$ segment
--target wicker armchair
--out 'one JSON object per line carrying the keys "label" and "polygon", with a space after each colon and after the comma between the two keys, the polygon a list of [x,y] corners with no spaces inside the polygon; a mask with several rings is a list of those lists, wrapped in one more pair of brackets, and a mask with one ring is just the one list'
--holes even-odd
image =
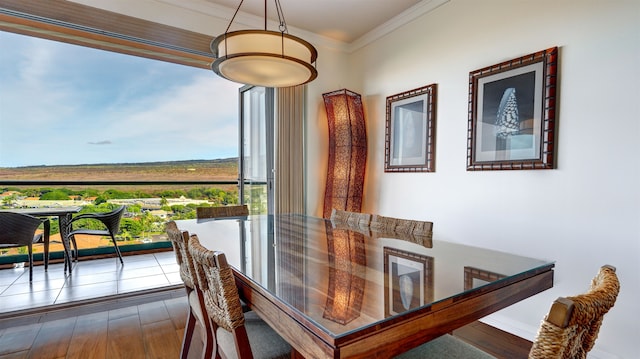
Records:
{"label": "wicker armchair", "polygon": [[[26,214],[7,212],[0,212],[0,249],[27,246],[28,248],[29,270],[29,282],[32,282],[33,276],[33,251],[32,247],[34,243],[44,242],[44,260],[45,270],[48,270],[50,224],[49,220],[35,217]],[[44,232],[37,234],[35,232],[41,224],[44,224]]]}
{"label": "wicker armchair", "polygon": [[249,215],[248,207],[245,205],[235,205],[231,206],[205,207],[196,207],[196,216],[198,219],[211,218],[234,217],[246,216]]}
{"label": "wicker armchair", "polygon": [[245,314],[242,309],[238,292],[232,271],[226,260],[224,253],[211,251],[201,245],[196,234],[190,236],[188,247],[193,260],[196,273],[196,285],[204,295],[204,303],[208,317],[211,323],[215,337],[216,348],[215,357],[232,358],[289,358],[291,354],[291,347],[272,329],[253,312]]}
{"label": "wicker armchair", "polygon": [[96,220],[102,223],[105,228],[100,230],[81,228],[69,231],[68,237],[74,248],[75,255],[75,259],[78,260],[78,249],[75,235],[86,235],[107,236],[111,237],[115,250],[121,264],[123,264],[123,259],[115,238],[115,235],[119,233],[120,222],[125,210],[125,206],[122,206],[108,213],[85,213],[74,217],[69,223],[70,228],[74,228],[72,224],[80,220]]}
{"label": "wicker armchair", "polygon": [[212,330],[209,322],[203,313],[204,303],[203,295],[196,286],[195,272],[192,259],[188,249],[189,232],[185,231],[180,231],[174,221],[171,221],[166,224],[166,230],[168,237],[172,244],[178,265],[180,269],[179,273],[184,284],[189,304],[189,311],[185,327],[180,358],[184,359],[188,358],[189,351],[195,329],[196,324],[200,324],[203,345],[202,358],[211,358],[213,351],[213,339]]}
{"label": "wicker armchair", "polygon": [[597,337],[604,316],[615,303],[620,289],[620,285],[613,266],[605,265],[600,270],[596,277],[592,281],[591,288],[587,293],[573,297],[559,298],[553,303],[548,315],[542,322],[540,328],[529,355],[529,359],[552,359],[561,358],[584,359],[593,346]]}

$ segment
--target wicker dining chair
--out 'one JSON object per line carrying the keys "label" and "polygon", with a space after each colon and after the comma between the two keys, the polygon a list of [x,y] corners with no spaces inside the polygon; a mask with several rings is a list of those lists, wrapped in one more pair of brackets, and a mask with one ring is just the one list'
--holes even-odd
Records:
{"label": "wicker dining chair", "polygon": [[445,334],[422,345],[412,349],[395,357],[397,359],[478,359],[495,359],[497,358],[449,334]]}
{"label": "wicker dining chair", "polygon": [[334,223],[339,224],[343,224],[347,225],[351,227],[362,229],[368,229],[372,218],[372,214],[340,210],[334,208],[331,213],[330,220]]}
{"label": "wicker dining chair", "polygon": [[[549,313],[541,323],[537,336],[529,353],[529,359],[585,359],[588,352],[592,349],[604,316],[614,304],[619,293],[620,285],[613,266],[605,265],[600,270],[598,274],[592,281],[591,288],[587,293],[571,297],[560,297],[553,303]],[[401,359],[422,358],[492,358],[494,357],[452,336],[447,334],[402,354],[396,357]]]}
{"label": "wicker dining chair", "polygon": [[200,288],[204,296],[205,312],[210,320],[214,335],[215,348],[214,357],[219,358],[289,358],[291,354],[291,346],[253,312],[244,313],[241,306],[238,291],[232,271],[223,252],[208,250],[201,245],[197,235],[191,234],[188,247],[193,260],[196,274],[196,287]]}
{"label": "wicker dining chair", "polygon": [[230,206],[204,207],[196,207],[196,216],[198,219],[211,218],[234,217],[247,216],[249,215],[248,207],[245,205],[234,205]]}
{"label": "wicker dining chair", "polygon": [[592,281],[590,290],[586,293],[576,296],[559,298],[553,303],[549,313],[542,322],[529,355],[529,359],[584,359],[593,347],[603,320],[603,316],[614,306],[620,289],[620,284],[613,266],[607,265],[601,267],[598,274]]}
{"label": "wicker dining chair", "polygon": [[430,239],[432,238],[433,222],[416,220],[403,219],[378,215],[372,215],[370,227],[371,227],[372,231],[415,235],[428,237]]}
{"label": "wicker dining chair", "polygon": [[192,259],[188,249],[189,232],[179,230],[175,222],[171,221],[166,224],[166,230],[169,240],[171,241],[179,268],[180,276],[185,286],[189,307],[184,333],[180,358],[184,359],[188,358],[191,344],[196,325],[200,325],[203,347],[202,354],[202,358],[211,358],[213,351],[213,337],[209,321],[205,320],[203,295],[196,285],[195,272]]}
{"label": "wicker dining chair", "polygon": [[75,216],[69,223],[70,228],[73,228],[73,224],[80,220],[93,220],[101,222],[104,226],[104,229],[94,229],[80,228],[70,231],[67,237],[74,246],[75,260],[78,260],[78,248],[75,236],[78,235],[86,235],[107,236],[111,237],[116,253],[121,263],[123,263],[122,256],[115,237],[120,232],[120,222],[125,210],[125,206],[120,206],[119,208],[107,213],[85,213]]}
{"label": "wicker dining chair", "polygon": [[[49,249],[50,224],[49,220],[35,217],[27,214],[7,212],[0,212],[0,249],[26,246],[28,249],[29,271],[29,282],[32,282],[33,276],[33,243],[44,242],[44,255],[43,259],[46,271],[48,269]],[[37,228],[44,223],[44,232],[36,234]]]}

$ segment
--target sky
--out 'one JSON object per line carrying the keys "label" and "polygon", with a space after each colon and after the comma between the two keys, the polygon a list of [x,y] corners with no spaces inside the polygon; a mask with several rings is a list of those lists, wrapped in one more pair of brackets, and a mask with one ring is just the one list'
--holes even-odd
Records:
{"label": "sky", "polygon": [[105,163],[121,163],[209,159],[236,157],[238,152],[238,90],[240,85],[220,78],[211,71],[136,57],[5,32],[0,32],[0,167]]}

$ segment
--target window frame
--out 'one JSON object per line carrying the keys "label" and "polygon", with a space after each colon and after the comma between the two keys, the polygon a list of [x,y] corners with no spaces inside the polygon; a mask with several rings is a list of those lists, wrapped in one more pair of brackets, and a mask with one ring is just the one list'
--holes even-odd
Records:
{"label": "window frame", "polygon": [[214,59],[209,46],[213,37],[195,32],[108,11],[67,1],[51,0],[3,0],[0,6],[0,30],[110,51],[207,69]]}
{"label": "window frame", "polygon": [[[209,47],[212,36],[186,30],[67,1],[53,0],[3,0],[0,6],[0,31],[13,33],[129,55],[198,68],[209,69],[214,59]],[[142,185],[238,185],[238,181],[62,181],[58,180],[48,181],[0,180],[0,186],[57,186]],[[158,247],[144,244],[136,244],[124,247],[122,252],[152,250]],[[101,255],[102,249],[90,251],[87,256]],[[168,240],[161,248],[171,248]],[[6,261],[0,261],[1,266]],[[56,258],[52,252],[52,259]]]}

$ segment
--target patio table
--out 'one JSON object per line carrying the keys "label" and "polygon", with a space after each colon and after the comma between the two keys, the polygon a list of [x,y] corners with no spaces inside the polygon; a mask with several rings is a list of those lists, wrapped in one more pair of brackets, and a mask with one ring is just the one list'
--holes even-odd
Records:
{"label": "patio table", "polygon": [[[37,217],[57,217],[58,219],[61,238],[64,249],[65,271],[68,269],[71,274],[72,269],[70,246],[68,235],[70,231],[69,223],[74,213],[78,213],[82,208],[81,206],[69,206],[65,207],[53,207],[31,208],[7,209],[1,209],[0,211],[28,214]],[[45,263],[48,263],[48,258],[45,258]],[[48,252],[44,255],[48,257]]]}

